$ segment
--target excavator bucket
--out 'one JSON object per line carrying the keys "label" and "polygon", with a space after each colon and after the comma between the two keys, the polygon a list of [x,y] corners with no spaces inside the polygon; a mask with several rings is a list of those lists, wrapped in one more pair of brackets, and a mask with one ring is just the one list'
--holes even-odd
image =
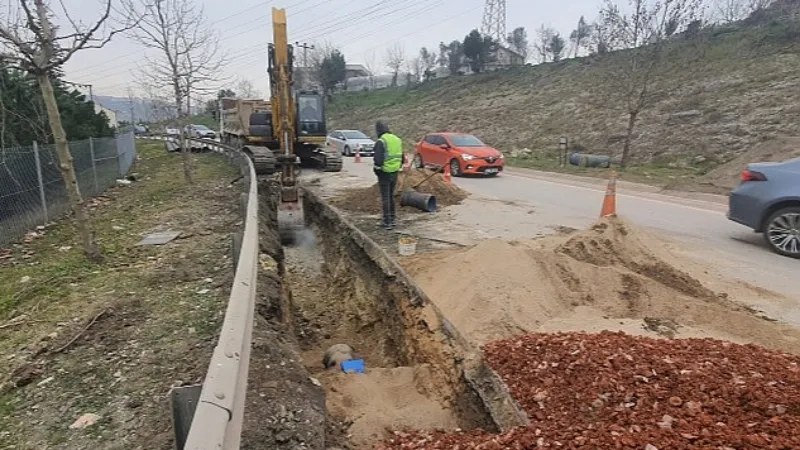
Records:
{"label": "excavator bucket", "polygon": [[277,217],[279,234],[283,245],[292,245],[297,242],[305,227],[305,223],[302,200],[299,191],[296,187],[292,187],[282,189],[281,196],[281,200],[278,206]]}

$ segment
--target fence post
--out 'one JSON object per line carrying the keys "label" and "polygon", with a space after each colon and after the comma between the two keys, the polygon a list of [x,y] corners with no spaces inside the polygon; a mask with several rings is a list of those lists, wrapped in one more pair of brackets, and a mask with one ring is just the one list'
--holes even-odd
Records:
{"label": "fence post", "polygon": [[94,178],[95,194],[99,194],[99,187],[97,174],[95,157],[94,146],[94,142],[92,137],[89,137],[89,146],[91,158],[92,169]]}
{"label": "fence post", "polygon": [[40,159],[38,144],[35,140],[33,143],[33,149],[39,187],[40,199],[41,201],[44,219],[44,223],[48,223],[48,215],[45,192],[44,189],[43,177]]}

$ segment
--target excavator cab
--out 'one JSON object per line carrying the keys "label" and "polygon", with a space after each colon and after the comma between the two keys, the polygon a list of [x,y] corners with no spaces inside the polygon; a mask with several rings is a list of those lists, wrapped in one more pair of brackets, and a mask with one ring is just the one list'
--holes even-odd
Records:
{"label": "excavator cab", "polygon": [[327,133],[325,118],[325,107],[322,95],[315,91],[300,91],[296,93],[297,111],[297,121],[296,128],[298,137],[312,136],[325,137]]}

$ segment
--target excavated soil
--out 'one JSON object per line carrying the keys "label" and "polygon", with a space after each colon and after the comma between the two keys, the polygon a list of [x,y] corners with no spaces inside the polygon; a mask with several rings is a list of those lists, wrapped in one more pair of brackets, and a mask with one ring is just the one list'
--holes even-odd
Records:
{"label": "excavated soil", "polygon": [[[439,207],[449,206],[461,203],[469,194],[454,184],[445,182],[442,175],[426,169],[411,169],[409,172],[400,172],[395,196],[399,206],[400,197],[403,191],[410,189],[435,196]],[[379,187],[377,183],[367,188],[351,189],[331,201],[334,205],[348,211],[372,214],[379,214],[381,210],[381,197]],[[407,207],[401,207],[405,211],[420,211],[415,208]]]}
{"label": "excavated soil", "polygon": [[770,348],[793,352],[799,352],[800,331],[787,325],[765,320],[734,301],[737,294],[745,291],[753,297],[773,294],[736,285],[732,294],[714,292],[693,274],[702,273],[702,269],[677,259],[647,234],[620,219],[601,221],[591,229],[565,236],[556,236],[526,241],[487,240],[471,248],[418,256],[404,260],[404,266],[454,325],[468,340],[477,345],[527,332],[588,331],[614,330],[657,337],[713,337],[741,343],[756,343]]}
{"label": "excavated soil", "polygon": [[605,332],[596,336],[580,333],[533,334],[486,345],[485,352],[491,366],[498,371],[534,422],[528,428],[518,428],[499,436],[481,432],[461,433],[398,433],[379,449],[491,449],[578,448],[727,450],[762,449],[786,450],[800,448],[800,358],[751,345],[744,346],[711,339],[667,340],[632,336],[621,333]]}

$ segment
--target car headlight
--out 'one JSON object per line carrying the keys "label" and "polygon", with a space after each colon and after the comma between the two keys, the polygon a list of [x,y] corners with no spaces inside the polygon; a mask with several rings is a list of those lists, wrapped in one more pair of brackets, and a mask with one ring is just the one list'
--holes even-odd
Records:
{"label": "car headlight", "polygon": [[504,156],[501,152],[498,157],[498,159],[504,159]]}
{"label": "car headlight", "polygon": [[474,157],[473,155],[464,153],[461,157],[462,157],[463,160],[468,161],[475,159],[475,155]]}

